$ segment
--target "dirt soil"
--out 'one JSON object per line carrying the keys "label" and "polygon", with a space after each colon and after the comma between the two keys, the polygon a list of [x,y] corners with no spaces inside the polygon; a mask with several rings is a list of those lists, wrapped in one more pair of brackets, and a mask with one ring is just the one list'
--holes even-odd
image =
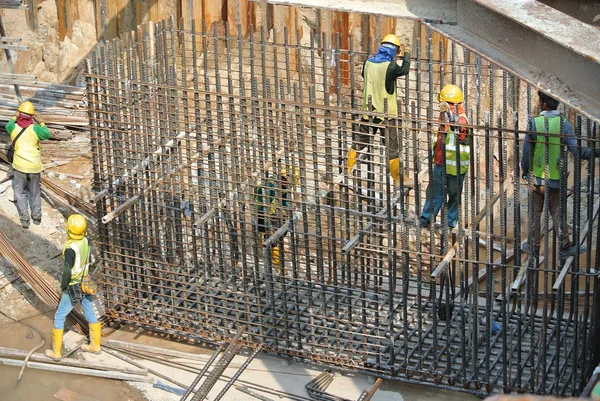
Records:
{"label": "dirt soil", "polygon": [[[39,331],[44,338],[44,344],[37,352],[42,352],[50,347],[52,322],[54,311],[39,299],[33,291],[14,271],[9,262],[0,255],[0,346],[29,351],[41,343]],[[0,228],[29,263],[36,268],[45,280],[58,288],[62,265],[61,253],[65,237],[65,216],[51,206],[46,200],[42,199],[43,216],[41,226],[31,225],[28,230],[21,228],[10,181],[0,185]],[[98,401],[142,401],[147,400],[139,391],[125,382],[28,368],[24,373],[22,379],[18,382],[20,367],[0,366],[0,400],[14,401],[29,400],[56,400],[54,394],[63,387]],[[69,164],[46,168],[43,177],[73,194],[89,200],[91,173],[91,164],[87,155],[89,148],[85,144],[85,138],[78,138],[68,142],[48,142],[43,145],[43,164],[58,160],[73,159]],[[0,182],[9,174],[3,169],[8,166],[0,162]],[[60,174],[70,174],[60,178]]]}

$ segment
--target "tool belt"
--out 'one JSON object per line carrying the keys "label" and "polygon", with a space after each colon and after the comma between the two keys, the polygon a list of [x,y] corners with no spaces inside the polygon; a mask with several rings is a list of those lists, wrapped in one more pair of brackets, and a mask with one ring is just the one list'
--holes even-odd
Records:
{"label": "tool belt", "polygon": [[66,290],[66,291],[69,296],[70,297],[72,302],[78,302],[82,299],[84,295],[81,288],[81,284],[79,283],[75,283],[77,284],[69,285]]}

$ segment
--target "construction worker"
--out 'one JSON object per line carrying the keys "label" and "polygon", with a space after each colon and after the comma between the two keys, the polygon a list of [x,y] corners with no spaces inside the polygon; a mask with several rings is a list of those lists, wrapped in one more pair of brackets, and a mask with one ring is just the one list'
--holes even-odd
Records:
{"label": "construction worker", "polygon": [[[278,177],[273,177],[268,180],[265,185],[258,186],[255,190],[255,199],[257,203],[258,220],[257,227],[259,234],[259,247],[262,247],[262,243],[276,231],[281,226],[283,218],[283,211],[290,206],[290,193],[291,189],[299,184],[299,171],[293,168],[289,175],[286,168],[282,168]],[[272,264],[279,274],[284,274],[284,269],[281,268],[279,245],[272,245],[271,250]]]}
{"label": "construction worker", "polygon": [[89,324],[90,344],[81,346],[82,351],[99,354],[101,350],[100,342],[101,334],[101,324],[98,320],[93,308],[93,296],[82,292],[82,281],[85,276],[93,273],[89,271],[92,259],[91,248],[91,242],[86,235],[87,223],[84,216],[77,214],[69,216],[66,224],[67,238],[63,251],[64,262],[61,283],[62,294],[58,308],[55,314],[52,333],[52,350],[46,350],[45,355],[57,361],[61,359],[62,340],[65,320],[77,303],[81,303],[84,315]]}
{"label": "construction worker", "polygon": [[[384,104],[387,99],[387,115],[394,119],[398,114],[398,109],[396,95],[397,89],[396,82],[397,78],[408,74],[410,67],[410,46],[407,40],[403,47],[403,59],[401,67],[396,63],[395,56],[402,46],[399,38],[393,34],[389,34],[384,37],[376,54],[366,60],[363,66],[364,87],[363,92],[363,110],[384,113]],[[347,154],[347,170],[350,175],[357,161],[357,152],[368,146],[372,137],[379,131],[384,141],[387,141],[388,151],[388,162],[391,175],[396,185],[400,185],[400,166],[397,122],[390,121],[390,132],[386,132],[388,120],[373,116],[371,125],[369,115],[362,115],[358,133],[353,131],[353,143]],[[407,186],[411,185],[410,180],[405,176],[403,184]]]}
{"label": "construction worker", "polygon": [[[426,200],[419,221],[420,227],[427,227],[432,219],[436,217],[444,201],[443,196],[443,168],[447,174],[448,226],[452,228],[456,227],[458,216],[458,201],[461,193],[465,175],[469,168],[471,136],[466,126],[469,122],[462,103],[464,99],[463,93],[458,86],[450,84],[443,87],[438,97],[440,104],[440,113],[439,117],[440,125],[433,141],[433,155],[434,161],[433,166],[432,179],[429,183],[426,193]],[[443,151],[445,144],[445,160]],[[433,201],[433,215],[431,209]],[[433,200],[429,198],[433,195]]]}
{"label": "construction worker", "polygon": [[12,184],[21,225],[24,229],[28,229],[30,225],[30,209],[32,222],[37,225],[41,224],[42,215],[41,202],[41,187],[40,183],[42,167],[41,152],[39,141],[50,139],[50,132],[43,122],[41,122],[35,114],[34,106],[29,100],[20,105],[14,117],[9,120],[5,127],[13,142],[14,156],[12,166],[14,170]]}
{"label": "construction worker", "polygon": [[[528,180],[528,174],[533,173],[533,189],[531,193],[533,200],[533,231],[532,236],[534,243],[533,251],[538,255],[541,239],[540,220],[544,206],[545,196],[548,195],[549,211],[555,228],[562,227],[562,233],[559,239],[562,250],[562,257],[566,258],[577,254],[577,244],[571,243],[569,228],[566,219],[566,209],[561,220],[559,214],[560,178],[561,173],[559,167],[561,139],[561,120],[563,124],[563,134],[562,141],[573,155],[579,152],[581,159],[593,160],[598,153],[588,148],[578,148],[571,124],[557,110],[559,101],[544,93],[538,92],[541,112],[539,116],[529,121],[528,131],[534,131],[540,133],[546,133],[546,124],[550,136],[542,135],[526,134],[521,162],[522,178]],[[533,171],[530,171],[530,154],[533,149]],[[524,242],[523,249],[528,253],[531,249],[528,242]],[[588,248],[584,244],[579,247],[579,253],[584,253]],[[546,165],[546,150],[548,158],[548,178],[545,173]]]}

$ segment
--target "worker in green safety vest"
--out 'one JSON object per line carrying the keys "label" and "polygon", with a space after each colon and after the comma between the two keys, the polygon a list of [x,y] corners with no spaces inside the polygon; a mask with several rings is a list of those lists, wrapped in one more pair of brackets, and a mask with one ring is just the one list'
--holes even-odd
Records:
{"label": "worker in green safety vest", "polygon": [[83,351],[97,354],[101,352],[101,326],[93,306],[93,293],[81,283],[86,283],[86,277],[92,274],[91,269],[93,262],[91,241],[86,236],[87,222],[84,216],[77,214],[72,214],[67,220],[66,228],[67,240],[64,246],[63,255],[64,260],[61,284],[62,293],[58,307],[54,317],[52,333],[52,349],[45,351],[45,355],[56,361],[61,360],[62,341],[65,321],[68,315],[78,303],[80,303],[85,317],[89,324],[90,338],[90,345],[85,344],[80,347]]}
{"label": "worker in green safety vest", "polygon": [[[351,173],[357,161],[357,152],[368,146],[372,138],[379,131],[388,149],[388,163],[391,175],[396,185],[400,185],[400,159],[398,135],[398,126],[396,119],[398,113],[396,80],[400,77],[408,74],[410,67],[410,45],[407,39],[403,46],[395,34],[389,34],[384,37],[376,54],[366,60],[363,66],[364,85],[362,110],[380,113],[386,113],[387,118],[366,115],[362,116],[358,132],[353,131],[352,146],[348,149],[347,160],[347,172]],[[395,61],[396,54],[403,47],[403,60],[400,66]],[[413,185],[404,170],[403,186],[409,186]],[[387,103],[387,110],[384,108]]]}
{"label": "worker in green safety vest", "polygon": [[458,204],[465,176],[469,167],[472,136],[467,126],[469,122],[463,106],[464,94],[458,86],[450,84],[443,87],[439,95],[440,106],[439,129],[432,139],[433,168],[432,179],[429,183],[426,193],[426,200],[419,221],[420,227],[427,227],[432,219],[436,217],[444,201],[443,194],[443,173],[445,168],[447,187],[446,185],[448,214],[448,225],[451,229],[456,226],[458,218]]}
{"label": "worker in green safety vest", "polygon": [[[560,147],[565,146],[574,155],[579,151],[580,158],[591,160],[600,152],[588,148],[578,147],[572,126],[557,109],[560,104],[557,100],[542,92],[538,92],[539,101],[541,112],[539,116],[529,121],[528,131],[541,133],[537,135],[528,132],[525,138],[521,163],[522,174],[523,180],[533,180],[533,189],[530,194],[533,198],[533,232],[529,232],[529,240],[522,245],[525,251],[538,254],[542,237],[540,223],[546,195],[548,198],[549,210],[554,226],[562,228],[561,238],[559,238],[561,250],[560,254],[563,259],[584,252],[588,249],[585,244],[581,245],[571,243],[569,227],[566,220],[566,209],[559,217],[560,191]],[[535,246],[529,246],[532,239]]]}
{"label": "worker in green safety vest", "polygon": [[[282,168],[279,175],[271,177],[262,185],[255,188],[254,195],[257,207],[257,230],[259,234],[259,248],[262,247],[262,242],[272,235],[281,225],[284,218],[285,209],[290,207],[290,191],[299,184],[299,171],[293,168],[288,172],[287,168]],[[275,244],[271,246],[271,257],[272,265],[279,274],[285,274],[284,270],[281,266],[279,245]]]}

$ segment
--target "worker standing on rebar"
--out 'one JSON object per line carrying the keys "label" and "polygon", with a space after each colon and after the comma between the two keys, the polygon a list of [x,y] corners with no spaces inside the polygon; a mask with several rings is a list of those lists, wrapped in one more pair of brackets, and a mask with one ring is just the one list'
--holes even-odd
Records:
{"label": "worker standing on rebar", "polygon": [[[567,146],[568,150],[574,155],[579,152],[581,159],[593,160],[597,153],[589,148],[578,148],[572,125],[558,112],[559,101],[542,92],[538,92],[539,101],[541,112],[539,116],[529,121],[528,131],[542,133],[542,135],[526,134],[521,162],[522,176],[524,180],[533,179],[533,189],[530,194],[533,198],[533,233],[529,232],[529,238],[534,240],[533,252],[538,255],[542,236],[540,226],[540,222],[546,194],[548,198],[549,210],[555,229],[560,226],[562,230],[560,241],[562,259],[578,254],[577,244],[571,243],[569,227],[567,223],[565,210],[561,219],[559,215],[560,197],[560,149],[561,143]],[[523,250],[530,252],[529,240],[523,244]],[[582,244],[579,249],[579,253],[584,253],[587,249],[586,245]],[[532,160],[533,170],[529,171]],[[546,176],[546,167],[548,168],[548,176]],[[546,166],[546,157],[549,164]],[[562,125],[562,138],[561,135],[561,123]],[[529,178],[529,173],[533,174]]]}
{"label": "worker standing on rebar", "polygon": [[54,317],[52,333],[52,350],[45,350],[45,355],[57,361],[61,359],[62,342],[65,320],[77,303],[81,303],[84,315],[89,324],[90,338],[90,345],[85,344],[80,347],[83,351],[97,354],[101,352],[100,340],[101,336],[101,324],[97,319],[93,306],[93,295],[86,293],[86,287],[81,285],[87,275],[93,274],[90,270],[92,265],[92,245],[86,234],[87,224],[85,217],[78,214],[70,215],[66,223],[67,239],[63,251],[64,262],[61,283],[62,294],[59,305]]}
{"label": "worker standing on rebar", "polygon": [[17,209],[22,227],[27,230],[30,225],[30,209],[32,222],[37,225],[41,224],[42,217],[41,198],[41,173],[42,169],[41,152],[39,141],[50,139],[50,132],[43,122],[35,115],[34,105],[28,100],[20,105],[14,117],[9,120],[5,127],[10,136],[12,142],[14,153],[12,165],[14,171],[12,183]]}
{"label": "worker standing on rebar", "polygon": [[[290,192],[299,182],[299,171],[293,168],[289,174],[286,168],[282,168],[278,177],[272,177],[263,185],[258,186],[255,190],[255,200],[257,203],[257,228],[259,235],[259,240],[258,247],[262,248],[263,241],[272,235],[281,226],[283,219],[283,211],[290,206]],[[279,246],[275,244],[271,246],[271,258],[273,266],[279,274],[285,274],[284,270],[281,266]]]}
{"label": "worker standing on rebar", "polygon": [[[461,194],[465,176],[469,167],[471,142],[472,138],[467,127],[469,123],[462,103],[464,99],[463,93],[458,86],[450,84],[443,87],[439,95],[440,107],[439,120],[441,124],[433,141],[433,164],[432,179],[429,183],[426,192],[426,200],[419,221],[420,227],[427,227],[432,219],[436,217],[444,201],[444,192],[447,192],[448,210],[448,227],[455,228],[458,218],[458,204]],[[444,163],[446,176],[446,191],[443,190]]]}
{"label": "worker standing on rebar", "polygon": [[[410,67],[410,45],[407,39],[402,47],[399,37],[393,34],[388,34],[383,39],[380,46],[375,55],[367,59],[363,66],[364,87],[363,92],[363,110],[372,112],[385,113],[391,118],[385,119],[374,116],[370,122],[370,116],[362,115],[358,132],[353,132],[353,142],[347,154],[347,169],[350,175],[357,161],[357,152],[369,145],[372,137],[379,131],[388,148],[388,163],[391,175],[396,185],[400,185],[400,157],[397,122],[395,120],[398,114],[397,95],[397,89],[396,80],[400,77],[408,74]],[[403,47],[403,60],[400,66],[395,62],[396,54]],[[408,186],[412,185],[405,171],[403,185]],[[387,110],[384,108],[387,100]],[[389,132],[386,131],[389,124]]]}

